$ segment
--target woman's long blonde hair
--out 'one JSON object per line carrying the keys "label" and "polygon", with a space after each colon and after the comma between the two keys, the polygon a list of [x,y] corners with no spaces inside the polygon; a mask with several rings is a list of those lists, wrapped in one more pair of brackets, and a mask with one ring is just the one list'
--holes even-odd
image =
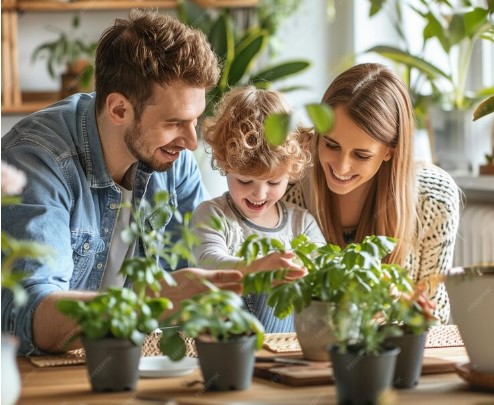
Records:
{"label": "woman's long blonde hair", "polygon": [[[414,119],[411,101],[406,87],[396,75],[383,65],[372,63],[367,63],[354,66],[341,74],[331,83],[322,100],[332,108],[341,107],[355,124],[374,139],[392,148],[395,152],[389,161],[384,161],[373,179],[369,194],[363,208],[356,234],[355,241],[359,242],[367,235],[384,235],[398,238],[398,245],[386,261],[404,265],[405,257],[417,226],[416,215],[416,184],[414,166],[412,137],[414,126]],[[324,172],[319,161],[318,150],[319,136],[313,136],[312,148],[314,159],[314,165],[312,171],[313,196],[310,209],[315,215],[327,240],[343,247],[345,243],[343,237],[338,200],[333,192],[328,189]]]}

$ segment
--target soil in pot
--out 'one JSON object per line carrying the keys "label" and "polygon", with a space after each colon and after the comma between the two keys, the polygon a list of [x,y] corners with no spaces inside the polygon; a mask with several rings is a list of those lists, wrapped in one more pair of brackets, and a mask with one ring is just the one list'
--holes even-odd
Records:
{"label": "soil in pot", "polygon": [[198,340],[195,341],[199,361],[204,380],[205,389],[209,391],[219,391],[242,390],[249,388],[252,381],[254,367],[256,335],[239,338],[225,342],[206,342]]}

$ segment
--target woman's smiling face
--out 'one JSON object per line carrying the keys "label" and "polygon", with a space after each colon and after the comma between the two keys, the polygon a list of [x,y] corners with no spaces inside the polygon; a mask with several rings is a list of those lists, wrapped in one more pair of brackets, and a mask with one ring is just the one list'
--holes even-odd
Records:
{"label": "woman's smiling face", "polygon": [[333,129],[329,134],[319,136],[318,147],[319,161],[324,171],[328,188],[336,194],[345,195],[359,188],[370,181],[378,171],[383,161],[388,161],[393,153],[391,148],[374,139],[355,124],[348,116],[343,107],[336,107],[334,111],[335,115],[335,124]]}

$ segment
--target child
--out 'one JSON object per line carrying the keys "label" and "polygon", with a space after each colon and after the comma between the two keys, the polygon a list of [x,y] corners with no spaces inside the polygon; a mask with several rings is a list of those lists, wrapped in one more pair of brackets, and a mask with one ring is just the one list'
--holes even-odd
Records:
{"label": "child", "polygon": [[[196,227],[202,244],[194,250],[199,266],[206,268],[235,268],[245,273],[255,271],[287,268],[291,270],[287,278],[297,278],[306,274],[306,270],[292,262],[294,252],[272,253],[256,260],[247,268],[236,254],[245,238],[252,234],[280,239],[290,250],[290,240],[302,233],[308,236],[314,243],[325,244],[325,240],[314,218],[308,211],[297,206],[280,201],[286,190],[288,182],[300,179],[311,163],[310,140],[291,133],[281,146],[272,146],[265,140],[263,127],[266,117],[272,113],[289,113],[289,108],[281,93],[252,87],[235,88],[227,93],[217,107],[216,116],[204,125],[203,137],[211,148],[213,166],[226,176],[229,191],[220,197],[201,203],[193,213],[191,224]],[[265,295],[248,294],[245,298],[247,306],[262,322],[267,333],[293,332],[293,316],[281,320],[275,317],[265,301]],[[208,222],[213,215],[222,222],[223,230],[219,231],[200,225]]]}

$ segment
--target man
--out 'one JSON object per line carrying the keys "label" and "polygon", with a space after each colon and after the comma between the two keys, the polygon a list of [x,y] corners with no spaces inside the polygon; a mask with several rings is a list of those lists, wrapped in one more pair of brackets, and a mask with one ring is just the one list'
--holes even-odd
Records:
{"label": "man", "polygon": [[[2,229],[14,237],[43,243],[55,251],[55,259],[43,265],[32,260],[19,261],[15,269],[31,273],[24,283],[29,295],[28,305],[14,309],[11,295],[7,290],[2,293],[2,329],[18,336],[20,341],[19,354],[29,355],[64,351],[67,339],[74,333],[75,325],[57,311],[56,302],[61,298],[88,299],[111,285],[124,285],[118,271],[125,257],[143,253],[141,245],[130,246],[121,239],[119,231],[129,224],[129,213],[119,207],[122,202],[145,200],[152,201],[155,190],[166,189],[172,203],[183,213],[191,210],[206,197],[196,163],[190,151],[197,147],[195,126],[205,107],[205,91],[215,85],[219,77],[218,61],[202,33],[185,26],[171,16],[132,10],[129,19],[119,19],[102,34],[97,51],[95,64],[96,94],[76,94],[22,120],[2,139],[2,159],[26,173],[28,182],[23,192],[21,204],[2,208]],[[164,286],[162,294],[176,303],[191,296],[204,289],[199,277],[206,277],[220,287],[240,291],[241,274],[236,271],[209,271],[187,268],[173,273],[179,287]],[[173,229],[177,225],[172,218],[165,230]]]}

